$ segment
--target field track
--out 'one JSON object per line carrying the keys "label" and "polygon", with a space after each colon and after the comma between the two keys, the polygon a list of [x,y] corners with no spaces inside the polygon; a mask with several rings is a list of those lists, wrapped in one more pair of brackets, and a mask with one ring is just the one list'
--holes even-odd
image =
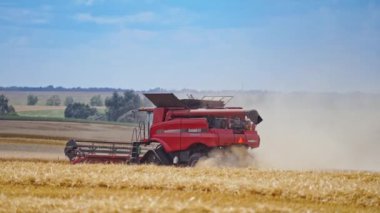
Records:
{"label": "field track", "polygon": [[43,121],[30,121],[8,120],[0,120],[0,136],[11,136],[15,137],[19,136],[36,137],[59,139],[67,139],[71,138],[84,139],[92,139],[108,141],[130,141],[132,131],[134,127],[133,126],[115,125],[108,124],[88,123],[63,122]]}

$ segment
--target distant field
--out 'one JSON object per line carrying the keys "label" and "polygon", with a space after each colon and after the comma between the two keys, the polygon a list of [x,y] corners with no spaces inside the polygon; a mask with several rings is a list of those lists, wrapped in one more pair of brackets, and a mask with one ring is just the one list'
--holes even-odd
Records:
{"label": "distant field", "polygon": [[41,117],[58,118],[64,118],[64,110],[40,110],[36,111],[28,111],[18,112],[18,115],[22,116],[33,117]]}
{"label": "distant field", "polygon": [[[64,104],[65,98],[71,96],[75,100],[73,101],[82,103],[89,104],[92,97],[96,95],[100,95],[103,101],[108,97],[109,97],[113,94],[110,92],[27,92],[21,91],[0,91],[0,94],[4,94],[8,99],[10,104],[14,106],[16,111],[19,116],[37,118],[55,118],[64,119],[64,112],[65,108]],[[47,99],[54,95],[58,95],[61,100],[61,106],[47,106],[46,103]],[[32,106],[27,106],[27,99],[28,95],[34,95],[38,97],[38,101],[36,105]],[[96,107],[99,113],[105,113],[105,106],[101,107]]]}
{"label": "distant field", "polygon": [[65,106],[55,106],[37,105],[32,106],[26,105],[12,105],[14,106],[16,111],[19,112],[23,112],[38,111],[45,110],[43,111],[54,110],[64,110],[65,108]]}
{"label": "distant field", "polygon": [[22,105],[14,105],[16,111],[19,116],[29,117],[33,117],[52,118],[64,118],[64,114],[65,106],[44,106],[38,105],[34,106]]}
{"label": "distant field", "polygon": [[[58,118],[63,119],[64,117],[65,106],[44,106],[38,105],[34,106],[22,105],[16,105],[14,106],[16,111],[19,116],[30,117],[39,118],[37,117],[44,118]],[[105,113],[105,107],[96,107],[97,111],[100,113]]]}

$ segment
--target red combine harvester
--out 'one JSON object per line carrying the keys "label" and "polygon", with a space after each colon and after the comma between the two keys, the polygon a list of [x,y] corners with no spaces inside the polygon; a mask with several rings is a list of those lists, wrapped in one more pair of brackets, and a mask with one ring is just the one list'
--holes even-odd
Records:
{"label": "red combine harvester", "polygon": [[220,149],[235,145],[244,146],[248,148],[255,148],[259,146],[260,142],[260,138],[256,130],[256,125],[260,123],[262,119],[256,110],[245,110],[240,107],[225,107],[225,105],[233,96],[219,96],[221,97],[208,96],[201,99],[178,99],[174,94],[162,93],[158,94],[143,94],[157,107],[153,108],[142,108],[138,110],[147,113],[147,121],[140,123],[139,127],[134,129],[131,142],[76,141],[72,139],[67,142],[64,152],[73,164],[84,162],[92,163],[96,162],[113,163],[149,163],[161,165],[183,165],[194,166],[202,156],[206,156],[213,149],[219,148]]}

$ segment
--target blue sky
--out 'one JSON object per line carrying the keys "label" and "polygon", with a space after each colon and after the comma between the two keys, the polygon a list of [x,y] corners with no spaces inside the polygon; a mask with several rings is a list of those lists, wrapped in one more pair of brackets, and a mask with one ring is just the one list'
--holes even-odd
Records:
{"label": "blue sky", "polygon": [[166,1],[150,0],[68,0],[62,1],[32,0],[3,0],[0,4],[0,86],[41,86],[50,85],[70,87],[114,87],[138,89],[138,90],[159,87],[170,89],[188,88],[202,90],[240,89],[249,90],[253,89],[283,91],[332,91],[345,92],[349,91],[380,92],[380,1],[320,0],[264,0],[260,1],[250,0],[241,1],[211,0]]}

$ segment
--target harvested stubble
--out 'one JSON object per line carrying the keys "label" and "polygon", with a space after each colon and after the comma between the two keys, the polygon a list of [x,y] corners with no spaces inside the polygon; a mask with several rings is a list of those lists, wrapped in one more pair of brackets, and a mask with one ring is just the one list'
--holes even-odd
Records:
{"label": "harvested stubble", "polygon": [[331,171],[327,172],[309,171],[287,171],[259,170],[252,168],[237,169],[231,168],[185,168],[146,166],[112,165],[72,165],[64,163],[9,161],[0,161],[0,211],[6,212],[13,211],[67,211],[71,212],[84,211],[173,211],[259,211],[304,211],[308,210],[321,211],[378,211],[380,207],[380,174],[369,172]]}

